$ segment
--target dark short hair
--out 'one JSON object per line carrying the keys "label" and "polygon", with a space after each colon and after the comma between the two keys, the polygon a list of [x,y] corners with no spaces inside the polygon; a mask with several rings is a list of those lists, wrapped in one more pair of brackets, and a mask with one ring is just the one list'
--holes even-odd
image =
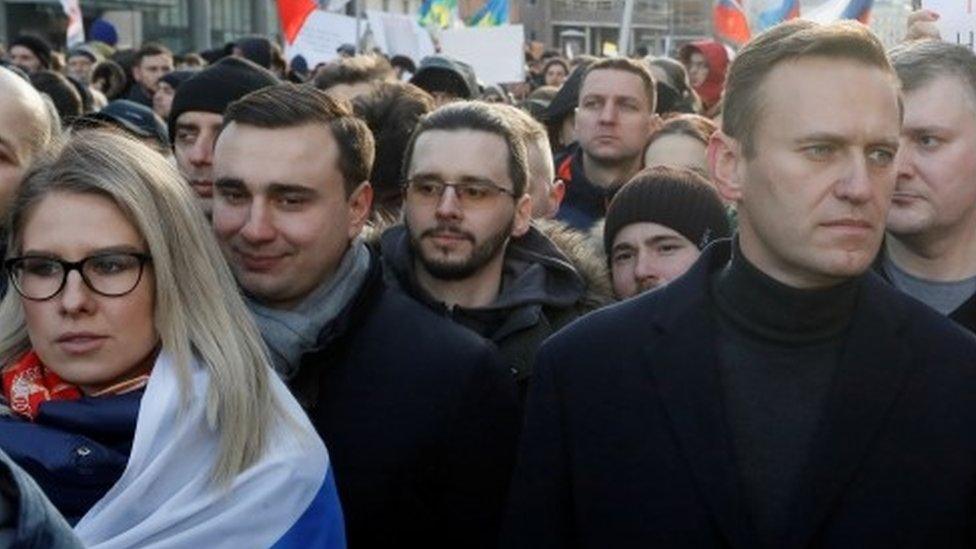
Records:
{"label": "dark short hair", "polygon": [[853,61],[891,73],[894,82],[894,72],[884,49],[878,38],[864,25],[850,21],[838,22],[824,25],[801,19],[795,19],[776,26],[754,38],[739,51],[727,73],[723,103],[722,129],[724,133],[742,143],[744,153],[748,158],[754,155],[754,132],[761,119],[763,99],[760,92],[762,84],[775,67],[785,62],[811,57],[823,57]]}
{"label": "dark short hair", "polygon": [[51,98],[61,120],[62,125],[66,126],[76,117],[80,116],[83,112],[83,101],[78,91],[64,75],[50,70],[43,70],[30,74],[29,79],[35,89]]}
{"label": "dark short hair", "polygon": [[142,45],[136,53],[134,58],[133,65],[135,67],[139,67],[144,58],[165,54],[173,58],[173,53],[165,46],[161,44],[152,42],[149,42]]}
{"label": "dark short hair", "polygon": [[393,69],[389,62],[381,56],[367,55],[360,55],[339,60],[324,66],[317,71],[314,80],[314,86],[322,91],[339,84],[352,84],[385,80],[393,73]]}
{"label": "dark short hair", "polygon": [[376,191],[376,202],[381,205],[389,204],[395,208],[403,197],[400,191],[400,176],[405,149],[412,133],[421,117],[434,109],[434,102],[431,96],[416,86],[403,82],[382,82],[370,93],[356,97],[352,102],[355,114],[364,120],[375,138],[375,159],[370,177]]}
{"label": "dark short hair", "polygon": [[514,195],[520,196],[527,192],[528,172],[528,165],[526,147],[523,139],[507,118],[490,104],[473,101],[462,101],[443,106],[423,117],[408,142],[402,170],[403,180],[408,177],[416,141],[424,132],[436,130],[449,131],[479,131],[497,135],[505,141],[509,152],[507,160],[509,176],[512,181]]}
{"label": "dark short hair", "polygon": [[635,75],[641,80],[644,92],[648,102],[650,113],[654,113],[656,109],[656,85],[652,76],[648,68],[640,62],[627,58],[609,58],[607,59],[602,59],[588,66],[583,74],[580,86],[580,93],[587,80],[593,72],[603,70],[613,70],[627,72]]}
{"label": "dark short hair", "polygon": [[311,124],[321,124],[328,127],[339,149],[339,170],[343,176],[346,195],[350,195],[363,182],[369,180],[374,154],[374,139],[364,121],[354,116],[348,102],[336,100],[321,90],[291,83],[281,83],[254,91],[231,103],[225,112],[223,122],[224,129],[233,122],[265,129],[285,129]]}
{"label": "dark short hair", "polygon": [[903,44],[891,50],[890,54],[893,65],[904,92],[911,92],[923,87],[937,78],[947,76],[958,78],[964,86],[976,106],[976,55],[968,47],[935,40],[922,40]]}

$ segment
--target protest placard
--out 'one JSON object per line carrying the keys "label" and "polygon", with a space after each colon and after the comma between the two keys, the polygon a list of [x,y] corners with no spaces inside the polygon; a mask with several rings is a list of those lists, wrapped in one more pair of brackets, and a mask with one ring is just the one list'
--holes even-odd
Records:
{"label": "protest placard", "polygon": [[[289,60],[298,55],[302,55],[306,60],[309,67],[313,67],[320,63],[330,61],[338,57],[337,48],[343,44],[355,44],[357,24],[354,17],[316,10],[308,17],[293,43],[286,50],[286,55]],[[364,30],[366,25],[361,25]]]}
{"label": "protest placard", "polygon": [[420,25],[415,16],[389,13],[375,10],[366,10],[366,14],[375,44],[385,53],[390,56],[399,55],[405,55],[417,62],[424,57],[434,53],[434,47],[429,33]]}
{"label": "protest placard", "polygon": [[443,53],[459,59],[471,65],[482,82],[489,84],[519,82],[524,79],[524,31],[522,25],[505,25],[494,27],[477,27],[445,30],[441,33],[440,42]]}

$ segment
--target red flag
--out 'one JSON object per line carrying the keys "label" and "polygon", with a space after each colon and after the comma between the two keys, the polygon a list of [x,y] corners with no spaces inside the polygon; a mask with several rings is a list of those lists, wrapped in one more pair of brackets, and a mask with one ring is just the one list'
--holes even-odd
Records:
{"label": "red flag", "polygon": [[277,0],[277,7],[279,18],[283,32],[288,43],[293,43],[307,18],[317,7],[314,0]]}

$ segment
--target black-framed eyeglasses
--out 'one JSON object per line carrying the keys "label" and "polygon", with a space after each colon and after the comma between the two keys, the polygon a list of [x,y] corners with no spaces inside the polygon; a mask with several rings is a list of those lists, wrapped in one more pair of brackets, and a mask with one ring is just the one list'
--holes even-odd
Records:
{"label": "black-framed eyeglasses", "polygon": [[420,203],[436,205],[441,199],[447,188],[452,188],[462,207],[476,207],[489,204],[492,200],[500,194],[505,194],[514,198],[516,196],[514,190],[506,189],[488,180],[468,181],[451,183],[434,178],[420,177],[406,180],[404,188],[408,198]]}
{"label": "black-framed eyeglasses", "polygon": [[44,256],[25,256],[12,258],[5,261],[4,266],[14,287],[21,296],[29,300],[40,301],[48,300],[58,294],[64,288],[69,272],[77,270],[87,287],[98,294],[109,297],[120,297],[133,291],[139,285],[146,263],[151,261],[151,257],[145,254],[130,252],[107,252],[90,256],[76,262],[71,262]]}

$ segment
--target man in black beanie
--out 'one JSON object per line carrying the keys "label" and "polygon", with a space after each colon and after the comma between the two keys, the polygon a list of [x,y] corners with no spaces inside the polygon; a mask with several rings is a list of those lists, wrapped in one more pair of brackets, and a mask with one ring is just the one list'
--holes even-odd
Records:
{"label": "man in black beanie", "polygon": [[273,73],[243,58],[227,57],[191,77],[180,85],[173,100],[168,121],[169,133],[178,167],[199,197],[201,205],[209,219],[213,190],[212,162],[214,142],[223,122],[223,113],[229,104],[253,91],[278,83]]}
{"label": "man in black beanie", "polygon": [[632,180],[622,187],[609,206],[604,229],[603,239],[615,295],[622,300],[664,285],[685,273],[699,257],[702,249],[712,241],[730,236],[730,226],[720,199],[714,188],[703,177],[691,171],[660,166],[639,172]]}
{"label": "man in black beanie", "polygon": [[22,69],[29,74],[41,70],[50,68],[52,49],[50,45],[43,39],[37,36],[31,35],[21,35],[11,42],[8,55],[10,61]]}

